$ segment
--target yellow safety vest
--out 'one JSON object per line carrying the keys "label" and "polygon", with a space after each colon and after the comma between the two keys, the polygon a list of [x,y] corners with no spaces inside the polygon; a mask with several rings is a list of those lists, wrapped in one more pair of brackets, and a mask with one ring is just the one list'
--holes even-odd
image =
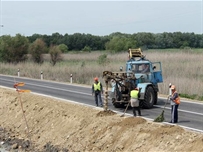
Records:
{"label": "yellow safety vest", "polygon": [[131,98],[136,99],[138,99],[138,95],[139,91],[137,90],[132,90],[130,93]]}
{"label": "yellow safety vest", "polygon": [[94,83],[94,89],[95,91],[98,90],[100,91],[101,89],[100,82],[97,84]]}

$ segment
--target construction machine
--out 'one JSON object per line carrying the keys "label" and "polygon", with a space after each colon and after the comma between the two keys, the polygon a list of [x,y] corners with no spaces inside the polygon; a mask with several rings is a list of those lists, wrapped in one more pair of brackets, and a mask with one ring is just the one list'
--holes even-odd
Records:
{"label": "construction machine", "polygon": [[129,49],[128,51],[129,55],[129,59],[126,63],[126,68],[125,72],[121,66],[119,72],[105,71],[103,73],[103,77],[106,84],[106,94],[105,99],[107,104],[108,102],[108,86],[110,82],[112,85],[112,90],[110,96],[113,105],[117,108],[124,107],[129,103],[130,99],[130,91],[136,88],[140,89],[140,97],[139,99],[140,103],[140,107],[149,109],[153,107],[153,105],[157,103],[158,97],[158,83],[159,83],[163,82],[161,62],[152,62],[145,58],[147,57],[143,55],[143,51],[140,48],[136,49]]}

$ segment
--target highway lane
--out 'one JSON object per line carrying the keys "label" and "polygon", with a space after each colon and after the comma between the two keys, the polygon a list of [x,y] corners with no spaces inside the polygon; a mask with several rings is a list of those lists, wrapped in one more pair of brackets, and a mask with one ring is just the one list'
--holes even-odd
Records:
{"label": "highway lane", "polygon": [[[25,87],[24,85],[23,89],[29,89],[33,92],[39,93],[64,99],[70,100],[81,103],[94,106],[95,105],[94,100],[94,99],[91,94],[91,86],[84,86],[61,83],[51,81],[47,81],[34,79],[30,79],[19,77],[14,77],[10,76],[0,75],[0,85],[3,86],[13,88],[14,81],[17,82],[25,82]],[[203,104],[185,101],[182,101],[181,105],[179,107],[179,121],[178,125],[179,125],[196,129],[203,132]],[[155,108],[149,109],[142,109],[142,116],[153,120],[154,119],[161,114],[164,105],[167,99],[161,98],[158,99],[158,104],[153,107]],[[165,116],[165,120],[166,122],[170,121],[170,104],[167,104],[164,116]],[[125,109],[114,108],[110,102],[109,100],[109,109],[116,111],[123,112],[124,110]],[[132,114],[132,110],[130,109],[126,111],[128,114]]]}

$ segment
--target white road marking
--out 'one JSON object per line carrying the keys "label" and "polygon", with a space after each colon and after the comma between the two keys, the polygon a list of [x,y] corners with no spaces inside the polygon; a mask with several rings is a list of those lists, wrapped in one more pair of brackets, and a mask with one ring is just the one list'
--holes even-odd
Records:
{"label": "white road marking", "polygon": [[[184,112],[198,115],[202,115],[203,117],[203,113],[199,113],[185,110],[178,109],[178,111],[180,111]],[[163,106],[154,105],[154,107],[164,108],[163,107]],[[165,109],[170,109],[172,108],[165,107]]]}
{"label": "white road marking", "polygon": [[[71,90],[58,88],[54,87],[54,88],[50,86],[39,85],[31,83],[24,83],[26,84],[34,86],[41,87],[45,88],[58,90],[61,91],[68,91],[69,92],[82,94],[87,95],[91,95],[91,93],[87,94],[89,93],[77,92],[79,91],[73,91]],[[5,78],[6,81],[10,81],[11,80],[6,80]],[[5,79],[1,79],[3,80]],[[13,81],[12,80],[12,82],[13,82]]]}
{"label": "white road marking", "polygon": [[[79,94],[92,96],[92,94],[90,93],[86,93],[75,91],[70,90],[66,89],[63,89],[54,87],[54,88],[50,86],[37,85],[37,84],[30,83],[26,83],[26,84],[34,86],[41,87],[49,89],[53,89],[61,91],[75,93]],[[180,109],[178,110],[186,113],[189,113],[203,116],[203,113],[199,113],[185,110],[183,110]],[[156,107],[163,108],[163,106],[153,105]],[[170,109],[172,108],[165,107],[165,109]],[[192,102],[189,103],[197,104],[198,103]],[[164,99],[166,98],[162,98],[160,99]],[[8,80],[6,81],[11,81],[9,80]],[[184,102],[183,100],[182,102]],[[200,104],[199,102],[198,104]],[[201,105],[203,105],[202,103]]]}
{"label": "white road marking", "polygon": [[[40,87],[44,87],[50,89],[54,89],[62,91],[68,91],[68,92],[80,94],[87,95],[91,96],[93,94],[89,93],[86,93],[75,91],[64,89],[59,88],[55,88],[47,86],[38,85],[30,83],[26,83],[28,84]],[[203,113],[199,113],[185,110],[183,110],[180,109],[178,110],[184,112],[198,115],[202,115],[203,117]],[[153,106],[161,108],[164,106],[160,106],[155,105]],[[171,109],[172,108],[164,107],[167,109]]]}
{"label": "white road marking", "polygon": [[[200,102],[189,101],[184,99],[185,100],[181,100],[181,102],[191,103],[196,104],[203,105],[203,101],[202,103]],[[167,100],[167,98],[161,97],[158,98],[161,99]]]}

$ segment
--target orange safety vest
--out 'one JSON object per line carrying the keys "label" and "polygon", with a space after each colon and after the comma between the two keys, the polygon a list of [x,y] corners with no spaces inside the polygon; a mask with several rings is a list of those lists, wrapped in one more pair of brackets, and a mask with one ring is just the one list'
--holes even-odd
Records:
{"label": "orange safety vest", "polygon": [[[178,94],[178,97],[173,100],[176,104],[180,104],[180,98]],[[172,95],[172,96],[176,93],[178,92],[175,91]]]}

